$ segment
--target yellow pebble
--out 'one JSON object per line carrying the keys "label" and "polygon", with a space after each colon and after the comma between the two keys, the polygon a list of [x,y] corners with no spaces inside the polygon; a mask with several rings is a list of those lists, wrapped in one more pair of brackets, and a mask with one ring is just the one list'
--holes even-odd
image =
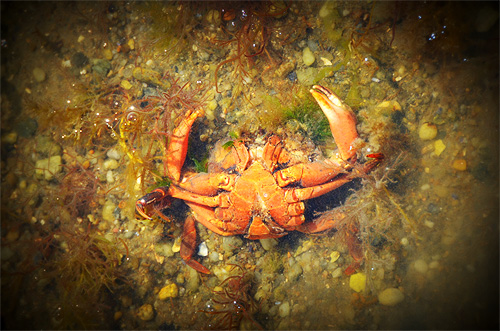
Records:
{"label": "yellow pebble", "polygon": [[160,300],[164,300],[168,298],[174,298],[178,296],[178,288],[176,284],[174,283],[172,283],[162,288],[159,293],[159,298]]}
{"label": "yellow pebble", "polygon": [[132,84],[127,80],[122,80],[120,84],[120,86],[126,90],[129,90],[132,86]]}
{"label": "yellow pebble", "polygon": [[129,39],[127,43],[127,44],[130,48],[132,50],[136,49],[135,48],[135,43],[134,39]]}
{"label": "yellow pebble", "polygon": [[349,284],[350,288],[359,293],[360,292],[364,291],[366,287],[366,275],[363,273],[357,273],[350,276],[350,280]]}
{"label": "yellow pebble", "polygon": [[137,311],[137,315],[141,320],[146,321],[153,319],[154,315],[154,310],[152,305],[150,304],[145,304],[140,307],[139,307]]}
{"label": "yellow pebble", "polygon": [[461,171],[465,171],[467,169],[467,165],[466,160],[462,159],[455,159],[453,162],[452,167],[456,170]]}
{"label": "yellow pebble", "polygon": [[441,139],[439,139],[434,142],[434,153],[437,157],[438,156],[446,149],[446,146]]}
{"label": "yellow pebble", "polygon": [[112,60],[113,56],[112,52],[109,48],[105,48],[103,51],[103,56],[104,54],[105,59],[110,60],[108,61]]}

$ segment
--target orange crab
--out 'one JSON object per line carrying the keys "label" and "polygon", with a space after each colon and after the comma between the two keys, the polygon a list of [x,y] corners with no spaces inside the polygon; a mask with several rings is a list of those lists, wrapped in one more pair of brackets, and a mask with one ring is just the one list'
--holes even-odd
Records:
{"label": "orange crab", "polygon": [[151,218],[147,211],[151,207],[167,205],[171,198],[183,199],[193,212],[185,221],[180,253],[184,261],[199,272],[210,274],[209,270],[192,258],[196,245],[196,220],[212,231],[222,236],[243,235],[249,239],[258,239],[282,237],[290,231],[299,231],[307,233],[318,233],[334,228],[339,220],[324,218],[306,222],[304,215],[305,206],[303,201],[317,197],[334,190],[369,171],[383,160],[383,154],[372,154],[367,156],[373,158],[361,167],[355,166],[357,151],[353,143],[358,137],[355,117],[350,107],[346,105],[330,90],[324,87],[315,85],[310,91],[329,121],[331,131],[338,147],[338,152],[334,157],[320,161],[292,164],[290,156],[277,136],[271,134],[263,148],[247,148],[242,141],[236,141],[220,160],[211,164],[207,173],[186,174],[181,178],[181,170],[187,153],[189,132],[195,120],[202,115],[202,110],[188,111],[185,118],[174,131],[168,149],[167,169],[171,180],[171,185],[155,189],[137,201],[135,210],[145,218]]}

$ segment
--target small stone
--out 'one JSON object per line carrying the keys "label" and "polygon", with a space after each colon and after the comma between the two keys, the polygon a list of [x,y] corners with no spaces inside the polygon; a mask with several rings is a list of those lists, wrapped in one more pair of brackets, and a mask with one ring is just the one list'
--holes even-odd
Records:
{"label": "small stone", "polygon": [[315,57],[313,53],[308,46],[303,51],[302,57],[303,59],[305,65],[306,63],[306,66],[311,66],[315,61]]}
{"label": "small stone", "polygon": [[279,316],[283,318],[288,316],[290,312],[290,306],[289,302],[285,301],[280,305],[278,310],[279,314]]}
{"label": "small stone", "polygon": [[91,70],[101,76],[106,76],[108,73],[112,68],[112,66],[109,60],[103,59],[93,59],[92,62],[93,65]]}
{"label": "small stone", "polygon": [[332,12],[334,10],[333,5],[334,7],[334,2],[330,1],[325,1],[319,12],[319,17],[321,18],[325,18],[329,16]]}
{"label": "small stone", "polygon": [[420,139],[425,140],[430,140],[434,139],[437,135],[438,130],[437,129],[436,125],[427,122],[422,125],[419,129],[419,135]]}
{"label": "small stone", "polygon": [[267,239],[260,239],[260,242],[263,248],[267,251],[271,250],[278,244],[278,240],[274,238],[269,238]]}
{"label": "small stone", "polygon": [[122,153],[118,150],[114,148],[112,148],[108,150],[106,154],[108,158],[116,160],[120,160],[122,156]]}
{"label": "small stone", "polygon": [[112,170],[108,170],[106,174],[106,181],[109,183],[114,183],[115,180],[113,174]]}
{"label": "small stone", "polygon": [[439,139],[434,142],[434,153],[436,156],[440,156],[442,152],[446,149],[446,146],[441,139]]}
{"label": "small stone", "polygon": [[331,262],[332,263],[336,262],[340,256],[340,253],[337,251],[335,251],[330,254]]}
{"label": "small stone", "polygon": [[115,220],[114,212],[116,208],[116,206],[111,200],[107,200],[104,205],[102,211],[102,216],[105,221],[112,222]]}
{"label": "small stone", "polygon": [[82,41],[86,39],[85,38],[83,35],[79,35],[78,39],[77,40],[78,43],[84,42]]}
{"label": "small stone", "polygon": [[180,238],[176,238],[173,245],[172,246],[172,250],[175,254],[176,253],[180,251],[180,247],[182,238],[178,237]]}
{"label": "small stone", "polygon": [[401,105],[395,100],[387,100],[378,104],[374,109],[376,112],[386,116],[390,116],[394,111],[401,111],[402,109]]}
{"label": "small stone", "polygon": [[198,255],[201,256],[205,257],[208,256],[208,249],[207,245],[205,241],[204,241],[199,245],[198,250]]}
{"label": "small stone", "polygon": [[37,160],[35,166],[36,168],[35,173],[38,178],[44,178],[47,180],[53,179],[54,175],[58,174],[62,169],[61,164],[62,166],[62,160],[61,156],[57,155],[58,156],[53,156],[45,159]]}
{"label": "small stone", "polygon": [[137,315],[140,319],[144,321],[148,321],[152,320],[154,316],[154,312],[153,307],[151,304],[145,304],[140,307],[139,307],[137,311]]}
{"label": "small stone", "polygon": [[134,50],[135,48],[135,43],[134,39],[129,39],[127,43],[128,47],[129,45],[130,50]]}
{"label": "small stone", "polygon": [[467,165],[466,160],[462,159],[455,159],[452,164],[452,167],[456,170],[461,171],[465,171],[467,169]]}
{"label": "small stone", "polygon": [[394,306],[403,301],[404,299],[404,295],[399,289],[395,288],[388,288],[378,294],[378,299],[380,304],[387,306]]}
{"label": "small stone", "polygon": [[366,274],[360,272],[352,275],[351,274],[349,284],[350,288],[359,293],[360,292],[364,291],[366,287]]}
{"label": "small stone", "polygon": [[33,71],[33,75],[36,81],[39,82],[43,82],[46,78],[46,74],[44,70],[38,67],[35,67]]}
{"label": "small stone", "polygon": [[428,266],[426,262],[422,259],[417,259],[413,264],[414,267],[417,272],[424,274],[428,271]]}
{"label": "small stone", "polygon": [[223,237],[222,240],[222,247],[225,252],[227,256],[231,256],[234,250],[240,248],[243,243],[242,239],[238,237],[234,236],[229,236],[231,237]]}
{"label": "small stone", "polygon": [[72,64],[78,68],[82,68],[89,63],[89,59],[88,58],[84,53],[80,52],[76,52],[76,53],[72,55],[70,62]]}
{"label": "small stone", "polygon": [[336,269],[332,271],[332,278],[337,278],[341,276],[342,276],[342,269],[341,267],[337,267]]}
{"label": "small stone", "polygon": [[159,299],[161,300],[165,300],[168,298],[174,298],[178,296],[179,292],[177,285],[174,283],[167,285],[160,290],[159,295]]}
{"label": "small stone", "polygon": [[120,82],[120,86],[126,90],[128,90],[132,88],[132,84],[127,80],[123,80]]}
{"label": "small stone", "polygon": [[103,168],[106,170],[113,170],[118,168],[119,167],[119,163],[114,159],[108,159],[103,162]]}

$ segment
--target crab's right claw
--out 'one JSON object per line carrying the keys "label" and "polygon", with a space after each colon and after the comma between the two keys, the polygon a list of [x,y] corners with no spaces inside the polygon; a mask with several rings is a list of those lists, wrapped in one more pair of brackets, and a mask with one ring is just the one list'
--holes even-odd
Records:
{"label": "crab's right claw", "polygon": [[145,195],[141,198],[137,200],[136,205],[136,209],[137,213],[143,217],[143,218],[151,220],[152,219],[146,212],[146,208],[147,206],[155,203],[160,201],[166,196],[167,192],[168,191],[163,188],[158,188]]}
{"label": "crab's right claw", "polygon": [[358,138],[358,133],[356,129],[356,118],[350,107],[342,102],[338,96],[331,90],[322,86],[314,85],[310,91],[312,95],[318,103],[329,122],[331,131],[339,150],[341,159],[346,161],[352,158],[356,154],[356,150],[353,145],[354,141]]}

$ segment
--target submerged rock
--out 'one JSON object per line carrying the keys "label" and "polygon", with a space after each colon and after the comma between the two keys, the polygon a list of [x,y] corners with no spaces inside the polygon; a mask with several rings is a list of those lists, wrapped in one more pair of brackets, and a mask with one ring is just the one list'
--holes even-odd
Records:
{"label": "submerged rock", "polygon": [[383,305],[388,306],[394,306],[403,301],[404,299],[404,295],[399,289],[395,288],[388,288],[379,293],[378,298],[379,302]]}

